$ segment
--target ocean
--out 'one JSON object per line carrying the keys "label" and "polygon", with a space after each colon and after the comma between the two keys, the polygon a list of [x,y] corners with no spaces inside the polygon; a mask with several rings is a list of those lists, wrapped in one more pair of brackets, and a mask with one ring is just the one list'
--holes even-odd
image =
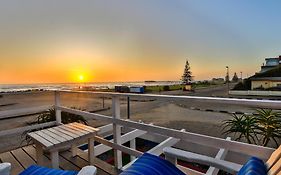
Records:
{"label": "ocean", "polygon": [[180,81],[145,81],[141,82],[116,82],[96,83],[68,83],[48,84],[7,84],[1,85],[0,83],[0,93],[17,92],[34,91],[38,91],[59,90],[72,90],[84,88],[87,89],[95,89],[99,90],[106,89],[114,89],[115,86],[122,86],[120,85],[127,86],[152,86],[173,85],[180,84]]}

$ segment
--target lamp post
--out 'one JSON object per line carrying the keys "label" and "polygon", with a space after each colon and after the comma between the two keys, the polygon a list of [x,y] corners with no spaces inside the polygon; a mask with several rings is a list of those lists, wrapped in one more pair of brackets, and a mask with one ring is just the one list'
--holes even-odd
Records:
{"label": "lamp post", "polygon": [[229,77],[229,68],[230,67],[226,66],[227,72],[226,76],[227,88],[227,93],[229,96],[229,88],[230,90],[229,84],[229,80],[230,82]]}
{"label": "lamp post", "polygon": [[242,71],[240,72],[241,76],[241,82],[243,82],[243,80]]}

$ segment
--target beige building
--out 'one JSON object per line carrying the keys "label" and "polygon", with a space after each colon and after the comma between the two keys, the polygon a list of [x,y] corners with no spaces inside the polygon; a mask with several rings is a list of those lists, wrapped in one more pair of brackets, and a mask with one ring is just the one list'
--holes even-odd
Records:
{"label": "beige building", "polygon": [[257,89],[262,88],[266,89],[274,87],[280,87],[281,89],[281,77],[260,77],[258,78],[251,78],[251,89],[253,90]]}

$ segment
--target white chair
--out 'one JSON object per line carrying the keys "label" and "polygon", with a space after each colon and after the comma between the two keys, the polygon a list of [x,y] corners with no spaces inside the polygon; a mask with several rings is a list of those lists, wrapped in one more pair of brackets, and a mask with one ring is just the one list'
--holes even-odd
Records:
{"label": "white chair", "polygon": [[[94,166],[86,166],[84,167],[79,171],[77,175],[96,175],[97,171],[96,167]],[[11,164],[9,163],[1,163],[0,166],[0,175],[10,175],[11,169]]]}
{"label": "white chair", "polygon": [[0,166],[0,175],[10,175],[11,168],[11,164],[9,163],[1,163]]}
{"label": "white chair", "polygon": [[[243,165],[238,164],[231,162],[215,158],[190,152],[177,149],[169,147],[165,147],[163,151],[167,160],[168,160],[174,164],[176,164],[176,160],[178,159],[190,162],[198,163],[211,166],[225,171],[232,174],[236,174],[240,170]],[[274,151],[271,155],[269,159],[265,162],[267,168],[268,174],[273,175],[277,175],[281,174],[281,146],[279,146],[279,148]]]}

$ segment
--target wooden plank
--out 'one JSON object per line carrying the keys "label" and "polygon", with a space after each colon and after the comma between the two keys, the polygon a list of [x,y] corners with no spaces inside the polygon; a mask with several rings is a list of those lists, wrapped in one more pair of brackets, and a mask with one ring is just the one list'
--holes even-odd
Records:
{"label": "wooden plank", "polygon": [[[60,156],[59,157],[59,168],[65,170],[69,170],[78,171],[81,169],[79,168],[71,163],[71,162],[64,158]],[[49,160],[50,158],[51,160],[50,155],[46,154],[45,154],[46,158],[47,156]]]}
{"label": "wooden plank", "polygon": [[85,130],[89,132],[96,132],[100,129],[95,128],[85,125],[78,123],[74,122],[76,123],[71,123],[68,125],[75,127],[79,129]]}
{"label": "wooden plank", "polygon": [[60,142],[60,141],[55,139],[47,134],[41,131],[37,131],[34,133],[40,136],[46,140],[56,145],[62,142]]}
{"label": "wooden plank", "polygon": [[12,151],[11,152],[16,159],[20,162],[25,169],[29,167],[31,165],[36,164],[36,162],[20,148]]}
{"label": "wooden plank", "polygon": [[63,137],[58,133],[55,134],[51,132],[48,130],[42,130],[40,131],[48,135],[56,140],[60,141],[58,142],[64,142],[68,140]]}
{"label": "wooden plank", "polygon": [[59,155],[65,159],[69,161],[74,165],[79,167],[80,168],[84,168],[82,167],[87,166],[89,165],[88,161],[87,161],[83,159],[78,155],[79,156],[72,157],[72,156],[71,152],[67,150],[67,151],[60,152]]}
{"label": "wooden plank", "polygon": [[47,130],[55,134],[58,134],[59,135],[67,140],[71,140],[76,137],[72,137],[58,130],[54,130],[53,128],[50,128],[48,129]]}
{"label": "wooden plank", "polygon": [[77,134],[67,131],[57,127],[53,127],[55,128],[51,128],[54,130],[65,134],[73,138],[77,138],[81,137]]}
{"label": "wooden plank", "polygon": [[64,125],[64,127],[68,128],[74,131],[75,132],[79,132],[85,134],[93,133],[88,131],[72,126],[73,125]]}
{"label": "wooden plank", "polygon": [[77,129],[89,132],[96,132],[92,130],[82,126],[77,125],[73,123],[67,125],[71,126],[77,128]]}
{"label": "wooden plank", "polygon": [[[71,123],[77,126],[80,126],[88,129],[96,132],[100,130],[99,128],[94,128],[94,127],[83,124],[82,123],[74,122],[75,123]],[[109,125],[110,125],[110,124],[109,123]]]}
{"label": "wooden plank", "polygon": [[[22,148],[26,153],[29,157],[30,156],[38,165],[38,162],[36,156],[37,156],[36,154],[36,150],[34,146],[35,145],[30,145]],[[43,153],[43,156],[41,158],[44,166],[51,168],[49,161],[50,163],[50,161],[48,157],[46,157]]]}
{"label": "wooden plank", "polygon": [[192,169],[184,167],[184,166],[177,165],[178,168],[187,175],[203,175],[205,174]]}
{"label": "wooden plank", "polygon": [[[72,157],[71,152],[69,151],[63,151],[65,152],[60,152],[60,156],[69,161],[74,165],[76,166],[80,169],[84,167],[84,166],[88,166],[88,161],[87,161],[84,159],[83,159],[79,156]],[[110,175],[107,173],[101,169],[97,167],[97,174],[100,175]]]}
{"label": "wooden plank", "polygon": [[30,145],[28,146],[22,147],[23,151],[25,151],[28,156],[32,158],[35,162],[37,162],[36,157],[36,152],[34,147],[32,146],[34,145]]}
{"label": "wooden plank", "polygon": [[[79,168],[71,163],[66,159],[60,156],[59,157],[60,169],[66,170],[70,170],[79,171]],[[30,155],[34,160],[36,156],[35,152],[35,150],[34,146],[26,146],[28,147],[23,147],[23,148],[28,154],[29,155]],[[43,166],[51,167],[50,160],[50,155],[48,154],[44,154],[43,159],[45,163],[45,165]]]}
{"label": "wooden plank", "polygon": [[86,134],[77,131],[69,128],[62,125],[62,126],[57,127],[55,128],[60,128],[62,130],[70,132],[70,133],[78,135],[80,137]]}
{"label": "wooden plank", "polygon": [[12,152],[7,152],[0,154],[0,157],[3,162],[8,162],[12,164],[11,173],[11,175],[17,175],[24,170],[24,167],[15,159],[11,153]]}
{"label": "wooden plank", "polygon": [[32,138],[36,140],[46,147],[49,147],[54,145],[54,144],[50,142],[44,138],[43,138],[40,136],[34,133],[28,133],[28,135]]}
{"label": "wooden plank", "polygon": [[[94,166],[95,166],[100,169],[101,169],[106,172],[112,175],[117,175],[121,173],[122,172],[113,166],[95,157],[94,158]],[[79,154],[78,152],[79,157],[87,161],[88,163],[88,157],[87,153],[83,152],[79,150]]]}

